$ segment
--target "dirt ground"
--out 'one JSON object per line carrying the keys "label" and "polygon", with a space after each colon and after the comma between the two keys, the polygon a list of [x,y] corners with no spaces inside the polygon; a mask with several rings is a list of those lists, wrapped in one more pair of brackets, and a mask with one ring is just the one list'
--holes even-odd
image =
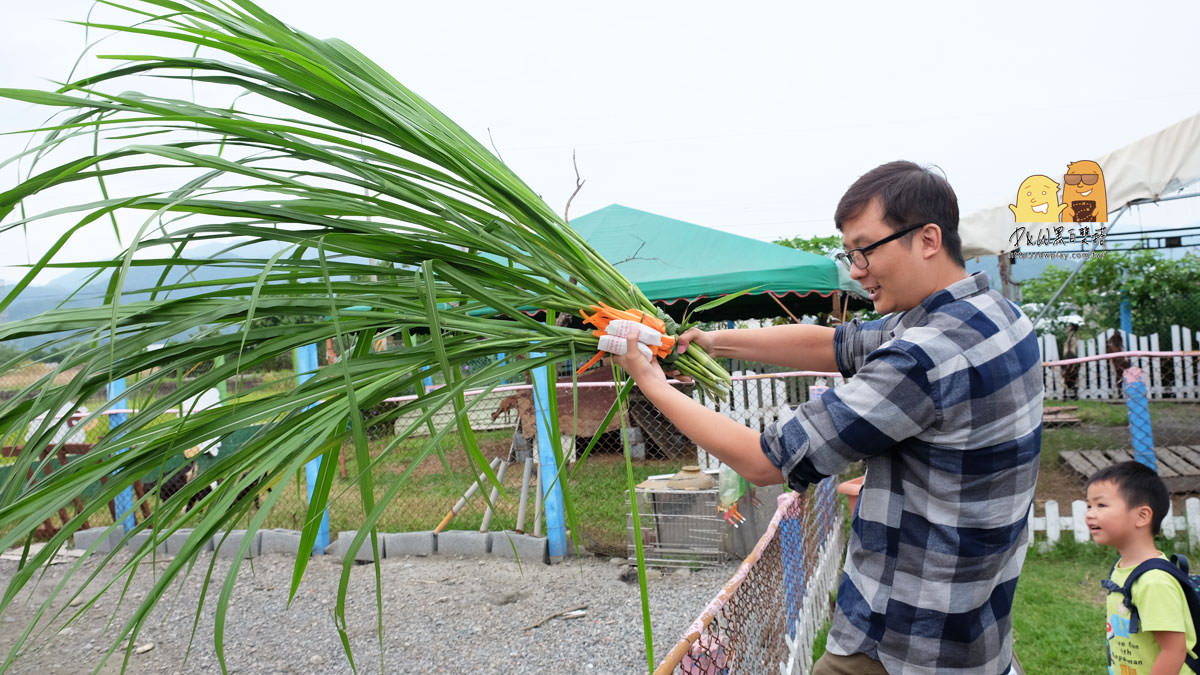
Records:
{"label": "dirt ground", "polygon": [[[1154,443],[1155,447],[1175,445],[1200,445],[1200,403],[1176,403],[1155,410],[1153,425]],[[1085,497],[1085,478],[1061,462],[1043,461],[1040,471],[1035,496],[1035,500],[1039,513],[1042,505],[1049,500],[1056,500],[1061,507],[1069,508],[1070,502]],[[1131,447],[1128,428],[1122,427],[1112,427],[1093,424],[1082,424],[1076,427],[1066,427],[1091,436],[1106,435],[1115,436],[1116,447]],[[1182,513],[1186,498],[1200,497],[1200,493],[1172,493],[1172,503],[1176,513]],[[1044,433],[1055,433],[1055,428],[1044,430]]]}

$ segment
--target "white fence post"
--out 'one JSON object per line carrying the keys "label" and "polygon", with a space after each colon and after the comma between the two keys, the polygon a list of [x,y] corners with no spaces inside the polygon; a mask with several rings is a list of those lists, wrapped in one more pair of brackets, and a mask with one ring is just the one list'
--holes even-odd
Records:
{"label": "white fence post", "polygon": [[1072,503],[1072,524],[1074,537],[1075,541],[1081,543],[1090,540],[1090,532],[1086,522],[1086,513],[1087,507],[1085,502],[1081,500],[1074,500]]}
{"label": "white fence post", "polygon": [[[1060,515],[1060,508],[1056,500],[1047,500],[1043,506],[1044,516],[1038,516],[1036,507],[1031,506],[1028,516],[1028,540],[1032,544],[1036,533],[1043,532],[1048,543],[1052,548],[1060,541],[1063,530],[1069,530],[1076,542],[1090,542],[1090,534],[1086,521],[1087,504],[1082,500],[1073,500],[1071,506],[1071,516]],[[1192,550],[1200,550],[1200,498],[1191,497],[1185,500],[1185,513],[1181,517],[1170,507],[1162,525],[1162,533],[1166,538],[1175,540]]]}
{"label": "white fence post", "polygon": [[[1093,399],[1101,397],[1100,382],[1097,376],[1097,361],[1090,361],[1083,364],[1080,370],[1080,376],[1081,382],[1079,398],[1084,399]],[[1103,342],[1097,337],[1083,341],[1081,355],[1089,357],[1103,352]]]}
{"label": "white fence post", "polygon": [[[1195,399],[1200,398],[1200,389],[1197,385],[1197,379],[1194,373],[1193,365],[1195,361],[1195,357],[1175,357],[1175,371],[1176,393],[1177,397],[1183,399]],[[1178,351],[1190,351],[1192,347],[1192,332],[1189,328],[1172,325],[1172,349]]]}
{"label": "white fence post", "polygon": [[1057,544],[1060,537],[1061,520],[1059,514],[1059,510],[1057,502],[1053,500],[1048,500],[1045,505],[1045,529],[1049,543],[1053,546]]}
{"label": "white fence post", "polygon": [[1189,548],[1193,550],[1200,550],[1200,499],[1194,498],[1188,498],[1185,502],[1186,523],[1187,527]]}

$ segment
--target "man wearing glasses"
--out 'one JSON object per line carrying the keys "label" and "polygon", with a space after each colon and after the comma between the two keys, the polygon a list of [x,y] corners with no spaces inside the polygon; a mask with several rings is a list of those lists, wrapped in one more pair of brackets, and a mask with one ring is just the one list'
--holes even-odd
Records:
{"label": "man wearing glasses", "polygon": [[1012,672],[1011,605],[1025,553],[1026,517],[1033,497],[1040,451],[1043,389],[1040,356],[1031,323],[1018,308],[989,287],[986,274],[966,275],[961,250],[956,196],[944,177],[910,162],[890,162],[862,175],[843,196],[834,215],[847,249],[838,257],[869,294],[882,319],[837,326],[792,325],[746,330],[684,333],[679,348],[695,341],[713,356],[762,361],[798,369],[839,370],[847,383],[797,407],[792,418],[759,433],[702,406],[669,385],[658,361],[646,361],[635,348],[614,359],[634,378],[645,395],[686,435],[757,485],[785,482],[797,491],[846,469],[851,462],[863,460],[868,470],[855,514],[826,653],[815,666],[815,675],[893,673],[999,675]]}

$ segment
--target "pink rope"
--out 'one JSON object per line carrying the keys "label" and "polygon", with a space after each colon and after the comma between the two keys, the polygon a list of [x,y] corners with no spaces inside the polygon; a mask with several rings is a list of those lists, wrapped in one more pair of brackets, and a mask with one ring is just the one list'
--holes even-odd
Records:
{"label": "pink rope", "polygon": [[[1043,367],[1055,367],[1123,357],[1191,357],[1200,356],[1200,350],[1184,351],[1155,351],[1139,350],[1117,352],[1053,361],[1043,361]],[[804,370],[732,376],[732,381],[746,381],[795,377],[809,377],[838,378],[842,377],[841,373],[836,372]],[[562,389],[577,388],[611,388],[616,385],[613,381],[603,382],[564,382],[556,383],[556,387]],[[498,386],[490,391],[500,393],[532,390],[532,384]],[[105,415],[118,414],[135,414],[138,410],[125,408],[107,410],[100,413]],[[415,394],[384,399],[385,402],[404,402],[418,399]],[[463,391],[464,395],[470,396],[482,394],[486,390],[482,388]],[[443,387],[443,384],[427,388],[427,392]],[[679,384],[678,380],[671,379],[670,383]]]}
{"label": "pink rope", "polygon": [[1200,356],[1200,351],[1142,351],[1125,351],[1102,354],[1055,361],[1046,361],[1041,364],[1045,367],[1061,366],[1124,357],[1167,357],[1190,356]]}

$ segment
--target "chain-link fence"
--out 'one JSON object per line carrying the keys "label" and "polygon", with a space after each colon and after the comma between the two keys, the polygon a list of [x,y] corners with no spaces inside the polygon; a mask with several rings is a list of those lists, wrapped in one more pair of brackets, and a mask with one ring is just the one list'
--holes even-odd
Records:
{"label": "chain-link fence", "polygon": [[[543,491],[539,483],[537,419],[531,386],[515,385],[468,395],[469,420],[483,458],[489,462],[504,489],[498,490],[480,474],[483,468],[471,462],[458,434],[447,435],[438,446],[438,452],[414,468],[410,466],[429,440],[428,428],[419,425],[406,439],[395,434],[410,427],[415,411],[368,428],[372,458],[382,457],[375,469],[376,497],[380,497],[399,475],[411,469],[407,488],[387,504],[377,526],[383,532],[434,530],[506,530],[540,535],[544,522],[538,497]],[[623,425],[621,415],[603,423],[617,396],[615,384],[585,377],[573,388],[568,378],[558,386],[558,425],[560,446],[569,464],[559,477],[569,487],[580,543],[592,551],[624,556],[628,535],[624,449],[628,438],[636,483],[695,464],[714,471],[718,463],[684,436],[634,389]],[[766,377],[737,375],[731,399],[723,403],[720,411],[759,429],[810,397],[810,388],[833,378],[783,373]],[[361,498],[354,480],[358,472],[352,448],[345,447],[330,502],[331,531],[356,530],[362,517]],[[307,503],[305,487],[299,478],[293,484],[273,488],[286,490],[266,524],[271,527],[301,529]],[[431,423],[435,429],[454,422],[452,410],[435,413]],[[716,526],[724,526],[715,504],[703,515]],[[383,403],[375,413],[403,403],[404,398]],[[702,400],[690,385],[678,386]]]}
{"label": "chain-link fence", "polygon": [[[471,460],[458,433],[445,434],[431,454],[415,466],[430,440],[429,426],[418,425],[402,438],[418,412],[397,413],[409,399],[390,399],[365,412],[377,502],[406,472],[407,487],[386,505],[376,526],[383,532],[446,530],[514,531],[539,535],[544,518],[539,508],[537,420],[531,386],[517,384],[469,395],[469,419],[482,457],[500,478],[500,490],[479,476],[484,468]],[[616,399],[616,387],[607,380],[608,369],[595,369],[573,384],[567,375],[559,382],[557,411],[560,446],[569,461],[559,480],[568,485],[578,541],[590,550],[624,556],[629,537],[624,448],[628,438],[638,484],[651,476],[675,473],[688,464],[716,470],[718,462],[685,437],[634,389],[626,417],[603,421]],[[1047,399],[1090,398],[1120,400],[1124,397],[1120,374],[1126,367],[1142,367],[1148,400],[1200,401],[1200,355],[1190,350],[1200,346],[1193,331],[1181,327],[1170,346],[1181,349],[1166,356],[1129,356],[1126,365],[1109,353],[1087,356],[1106,347],[1106,337],[1079,347],[1077,360],[1064,360],[1053,337],[1043,339]],[[729,400],[710,401],[687,385],[679,385],[702,403],[757,430],[791,415],[795,407],[842,381],[836,373],[772,372],[759,364],[738,364]],[[364,515],[354,448],[348,443],[342,450],[329,504],[330,532],[360,529]],[[307,487],[303,474],[259,489],[276,499],[266,527],[302,530],[307,511]],[[189,477],[201,481],[210,456],[188,457],[182,455],[161,474],[144,478],[147,490],[195,465]],[[253,430],[247,429],[221,440],[221,453],[235,452]],[[107,417],[99,417],[82,432],[92,442],[107,430]],[[435,430],[455,423],[453,410],[438,411],[430,422]],[[230,396],[248,386],[245,382],[229,383]],[[1145,347],[1162,346],[1162,341],[1146,337]],[[1056,424],[1057,413],[1047,413],[1047,425]],[[9,448],[21,445],[18,437],[5,442]],[[585,461],[578,461],[594,440],[594,446]],[[1176,437],[1160,436],[1159,444]]]}
{"label": "chain-link fence", "polygon": [[656,675],[677,672],[689,674],[727,673],[805,673],[811,670],[813,639],[832,611],[831,593],[839,576],[844,545],[842,509],[837,500],[835,478],[826,479],[805,494],[790,492],[779,497],[777,512],[753,551],[655,670]]}

